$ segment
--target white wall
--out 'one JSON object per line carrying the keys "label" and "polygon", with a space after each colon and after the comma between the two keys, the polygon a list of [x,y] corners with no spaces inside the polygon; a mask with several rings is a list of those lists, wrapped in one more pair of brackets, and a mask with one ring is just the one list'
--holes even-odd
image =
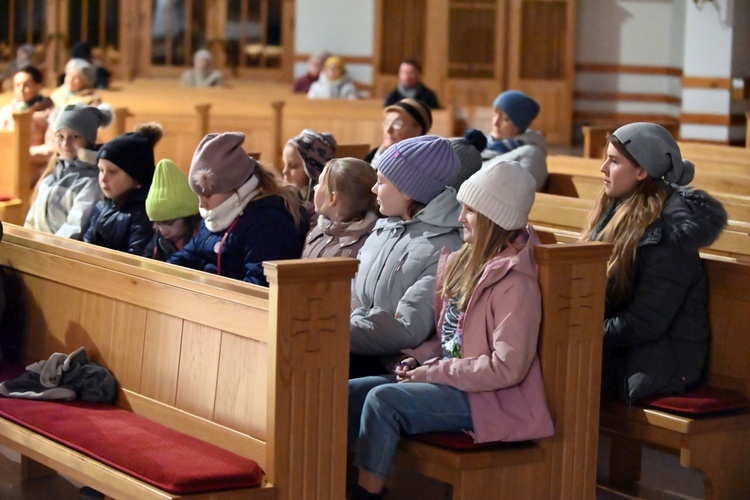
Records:
{"label": "white wall", "polygon": [[[375,0],[296,0],[295,31],[295,42],[294,53],[305,54],[326,50],[331,53],[347,56],[372,57],[374,49]],[[347,70],[351,77],[362,83],[373,84],[373,68],[371,64],[348,64]],[[305,74],[305,63],[297,63],[294,68],[295,76]]]}
{"label": "white wall", "polygon": [[[649,66],[660,68],[681,68],[683,64],[685,0],[579,0],[577,6],[577,31],[576,62],[620,65]],[[646,94],[658,94],[679,97],[681,90],[679,77],[666,75],[578,72],[574,87],[577,91]],[[579,100],[573,104],[576,111],[597,111],[611,113],[657,114],[677,116],[680,110],[679,105],[621,101],[595,101]]]}
{"label": "white wall", "polygon": [[683,17],[680,12],[687,0],[578,0],[577,5],[577,37],[576,60],[580,62],[631,65],[643,65],[677,67],[681,66],[681,53]]}

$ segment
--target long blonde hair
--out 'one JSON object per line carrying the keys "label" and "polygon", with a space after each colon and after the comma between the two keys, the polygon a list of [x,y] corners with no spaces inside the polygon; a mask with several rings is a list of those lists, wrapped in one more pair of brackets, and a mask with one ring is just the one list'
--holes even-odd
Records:
{"label": "long blonde hair", "polygon": [[475,240],[473,244],[467,242],[447,264],[441,294],[444,299],[458,298],[456,306],[459,311],[465,311],[471,296],[489,261],[510,245],[521,231],[504,229],[479,212],[476,212]]}
{"label": "long blonde hair", "polygon": [[287,209],[293,217],[296,227],[299,229],[301,225],[301,205],[299,198],[298,191],[294,187],[285,185],[272,173],[270,169],[259,163],[253,174],[258,178],[260,195],[255,198],[255,200],[273,195],[277,195],[281,196]]}
{"label": "long blonde hair", "polygon": [[[637,247],[647,228],[660,217],[665,203],[672,192],[672,188],[665,181],[648,176],[637,184],[635,191],[628,197],[619,201],[608,196],[603,189],[595,201],[594,208],[589,214],[580,238],[583,241],[599,241],[612,243],[614,247],[607,266],[608,285],[607,290],[607,299],[616,304],[625,300],[630,296],[634,282],[634,270]],[[634,167],[640,166],[617,138],[611,135],[607,139]],[[597,228],[606,214],[614,210],[608,222],[596,234]]]}

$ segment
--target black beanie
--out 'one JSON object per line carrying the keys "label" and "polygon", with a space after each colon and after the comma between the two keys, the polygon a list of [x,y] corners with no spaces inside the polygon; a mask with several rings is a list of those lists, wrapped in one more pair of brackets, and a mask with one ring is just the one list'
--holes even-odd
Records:
{"label": "black beanie", "polygon": [[154,146],[161,136],[148,131],[140,131],[127,133],[113,139],[103,145],[99,150],[97,159],[105,159],[111,162],[124,171],[142,185],[150,185],[154,174],[155,168]]}

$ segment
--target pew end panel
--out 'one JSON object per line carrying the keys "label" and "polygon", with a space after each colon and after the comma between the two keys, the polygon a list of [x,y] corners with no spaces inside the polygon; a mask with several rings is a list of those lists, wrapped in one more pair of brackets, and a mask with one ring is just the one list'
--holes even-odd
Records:
{"label": "pew end panel", "polygon": [[[45,359],[54,352],[70,352],[83,345],[92,360],[110,369],[120,384],[117,406],[255,461],[264,469],[266,484],[262,488],[206,494],[195,498],[300,498],[314,492],[316,498],[344,498],[346,404],[348,367],[339,362],[349,350],[348,331],[351,279],[358,263],[353,258],[268,262],[264,264],[270,285],[267,289],[8,225],[0,250],[0,264],[20,279],[25,315],[22,361]],[[26,456],[25,463],[47,466],[116,498],[173,498],[177,497],[1,418],[0,441]]]}
{"label": "pew end panel", "polygon": [[543,316],[539,342],[539,352],[547,398],[555,426],[555,436],[532,443],[522,443],[520,448],[513,446],[460,451],[442,448],[419,441],[403,439],[396,457],[396,468],[421,474],[453,485],[453,499],[494,498],[594,498],[598,439],[599,398],[601,369],[603,299],[606,282],[606,263],[612,250],[610,245],[595,243],[537,246],[535,252],[539,267],[539,282],[542,294]]}
{"label": "pew end panel", "polygon": [[[702,471],[705,475],[706,499],[743,498],[750,496],[750,477],[747,473],[747,465],[750,461],[750,413],[719,414],[693,418],[655,409],[634,407],[630,408],[615,402],[607,402],[602,408],[600,431],[612,438],[612,451],[609,466],[610,483],[617,485],[629,484],[639,480],[641,453],[641,447],[655,447],[675,453],[679,456],[681,465]],[[704,259],[709,284],[709,310],[712,340],[706,384],[713,387],[737,390],[750,400],[750,330],[747,325],[747,319],[750,315],[750,265],[733,262]]]}

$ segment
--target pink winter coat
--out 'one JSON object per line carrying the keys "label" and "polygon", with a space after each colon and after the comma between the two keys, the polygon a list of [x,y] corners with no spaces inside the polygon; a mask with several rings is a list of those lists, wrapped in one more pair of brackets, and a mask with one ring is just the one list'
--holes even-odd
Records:
{"label": "pink winter coat", "polygon": [[[531,227],[527,225],[527,229],[515,242],[524,245],[519,249],[510,246],[489,262],[468,303],[466,311],[458,324],[463,333],[463,358],[443,359],[439,334],[415,349],[407,352],[423,364],[413,371],[412,381],[447,385],[467,392],[474,428],[472,435],[476,442],[531,440],[551,436],[554,431],[546,401],[540,365],[536,352],[541,315],[541,299],[537,278],[537,267],[533,254],[533,245],[539,242]],[[442,256],[438,270],[437,290],[441,290],[444,265],[451,258],[447,252]],[[437,326],[440,333],[447,302],[439,298]]]}

